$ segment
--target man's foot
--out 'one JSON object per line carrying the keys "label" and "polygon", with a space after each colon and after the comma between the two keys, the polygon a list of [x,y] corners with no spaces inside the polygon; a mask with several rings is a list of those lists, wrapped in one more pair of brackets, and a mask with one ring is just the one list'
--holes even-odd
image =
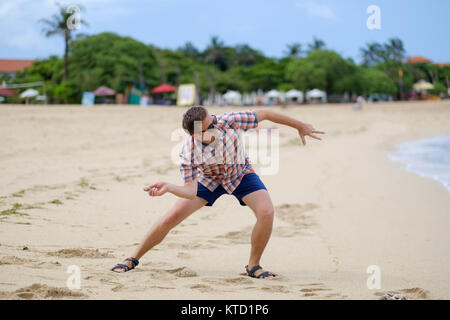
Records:
{"label": "man's foot", "polygon": [[248,275],[249,276],[251,277],[260,279],[261,278],[275,277],[276,275],[268,271],[264,271],[264,270],[261,266],[257,265],[250,268],[249,269],[248,265],[245,267]]}
{"label": "man's foot", "polygon": [[111,270],[114,272],[121,273],[129,271],[135,268],[139,263],[140,262],[136,259],[132,257],[125,259],[122,264],[116,264]]}

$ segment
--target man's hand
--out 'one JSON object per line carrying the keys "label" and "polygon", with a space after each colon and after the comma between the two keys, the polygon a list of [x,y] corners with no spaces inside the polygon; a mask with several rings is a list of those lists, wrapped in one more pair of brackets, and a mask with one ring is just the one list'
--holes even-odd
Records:
{"label": "man's hand", "polygon": [[157,182],[157,183],[150,185],[150,186],[143,189],[146,192],[148,192],[149,196],[155,197],[156,196],[161,196],[165,194],[165,193],[169,191],[169,184],[165,182]]}
{"label": "man's hand", "polygon": [[306,141],[305,136],[309,136],[313,138],[319,140],[323,140],[315,135],[313,134],[325,134],[325,132],[319,131],[313,128],[313,126],[309,124],[303,123],[301,123],[297,129],[304,145],[306,145]]}
{"label": "man's hand", "polygon": [[301,122],[295,119],[285,115],[279,113],[272,110],[256,110],[255,112],[257,115],[259,122],[266,120],[272,121],[272,122],[288,126],[297,129],[304,145],[306,144],[305,136],[309,136],[315,139],[321,140],[322,139],[314,135],[314,133],[319,134],[325,134],[325,132],[315,130],[311,125]]}

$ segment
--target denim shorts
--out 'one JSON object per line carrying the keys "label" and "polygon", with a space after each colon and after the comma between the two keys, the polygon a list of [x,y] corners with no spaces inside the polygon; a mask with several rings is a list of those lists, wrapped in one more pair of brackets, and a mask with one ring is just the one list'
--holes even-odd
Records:
{"label": "denim shorts", "polygon": [[[241,181],[237,188],[231,194],[236,197],[239,201],[242,206],[247,206],[242,200],[242,198],[251,193],[262,189],[267,190],[267,189],[256,173],[249,173],[244,176]],[[212,206],[217,199],[224,194],[228,194],[220,184],[214,191],[211,191],[204,186],[199,182],[198,183],[197,197],[199,197],[209,202],[204,206]]]}

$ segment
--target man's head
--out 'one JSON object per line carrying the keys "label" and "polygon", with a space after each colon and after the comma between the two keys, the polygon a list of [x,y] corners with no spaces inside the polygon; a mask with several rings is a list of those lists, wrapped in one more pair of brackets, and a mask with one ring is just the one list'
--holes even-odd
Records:
{"label": "man's head", "polygon": [[214,141],[215,139],[214,135],[207,131],[214,128],[215,121],[215,117],[211,116],[205,108],[200,106],[192,107],[184,114],[182,124],[183,129],[187,131],[191,135],[192,135],[201,140],[203,144],[208,144]]}

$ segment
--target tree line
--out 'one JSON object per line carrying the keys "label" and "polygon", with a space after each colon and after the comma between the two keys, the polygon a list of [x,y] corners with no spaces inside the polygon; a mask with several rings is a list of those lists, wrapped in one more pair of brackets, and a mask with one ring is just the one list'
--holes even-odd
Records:
{"label": "tree line", "polygon": [[204,50],[197,49],[190,41],[174,50],[143,43],[131,38],[107,32],[93,35],[79,34],[75,37],[65,24],[68,17],[63,7],[59,6],[59,13],[41,21],[46,36],[62,35],[65,45],[64,57],[52,56],[38,61],[30,68],[16,75],[15,83],[26,82],[45,81],[50,103],[80,103],[82,92],[92,91],[101,85],[105,85],[119,92],[123,92],[127,84],[152,88],[162,83],[177,85],[184,83],[197,83],[203,98],[208,94],[221,93],[231,90],[245,92],[276,89],[286,91],[294,88],[304,91],[315,88],[323,90],[330,94],[349,94],[368,95],[374,93],[384,93],[402,99],[402,93],[409,91],[417,80],[424,79],[435,84],[434,93],[446,92],[450,73],[450,67],[430,64],[413,64],[405,63],[406,53],[403,42],[396,37],[384,43],[369,43],[360,49],[362,63],[358,64],[350,58],[345,58],[329,48],[323,40],[315,38],[305,46],[298,42],[287,45],[283,57],[275,58],[266,56],[260,51],[246,44],[232,46],[226,45],[218,36],[213,36],[210,42]]}

